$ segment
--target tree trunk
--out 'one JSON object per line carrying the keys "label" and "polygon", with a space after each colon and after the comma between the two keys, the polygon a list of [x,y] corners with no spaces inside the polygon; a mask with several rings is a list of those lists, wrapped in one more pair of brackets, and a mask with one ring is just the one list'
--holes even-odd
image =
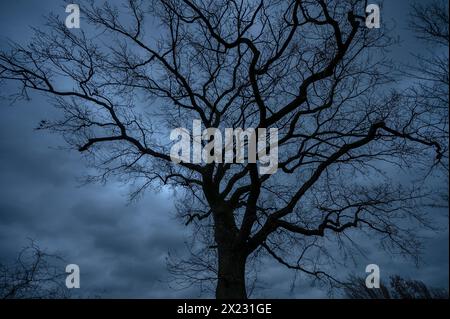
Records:
{"label": "tree trunk", "polygon": [[216,291],[216,299],[247,299],[245,283],[245,271],[246,257],[244,253],[240,251],[234,251],[231,249],[218,248],[219,257],[218,255],[218,279]]}
{"label": "tree trunk", "polygon": [[245,284],[245,268],[247,256],[245,248],[243,244],[238,237],[238,230],[235,223],[232,209],[221,203],[218,205],[213,205],[214,218],[215,224],[215,240],[217,245],[218,259],[218,277],[216,291],[216,299],[247,299]]}

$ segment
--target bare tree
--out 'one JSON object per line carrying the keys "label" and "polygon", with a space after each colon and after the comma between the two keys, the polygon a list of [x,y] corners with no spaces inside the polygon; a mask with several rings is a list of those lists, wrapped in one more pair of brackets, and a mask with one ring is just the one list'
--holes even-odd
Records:
{"label": "bare tree", "polygon": [[[386,28],[368,29],[365,24],[367,1],[347,0],[337,1],[319,0],[275,1],[255,0],[161,0],[148,2],[131,0],[120,9],[108,4],[97,6],[92,2],[81,5],[83,24],[80,30],[69,29],[54,15],[49,16],[47,28],[35,29],[36,36],[26,47],[12,42],[11,51],[0,53],[0,79],[20,83],[20,89],[12,98],[28,97],[29,92],[41,92],[53,99],[62,117],[42,121],[39,127],[62,134],[70,145],[77,148],[100,173],[88,179],[104,181],[115,176],[135,185],[134,198],[147,188],[166,185],[177,189],[179,216],[195,228],[191,249],[194,257],[172,268],[190,283],[215,282],[217,298],[247,298],[246,276],[260,256],[272,257],[282,265],[331,284],[341,281],[326,270],[328,265],[356,252],[353,235],[363,233],[376,238],[384,248],[415,256],[421,250],[415,227],[421,227],[428,221],[418,206],[428,191],[410,181],[403,182],[389,173],[389,167],[415,167],[416,177],[448,160],[446,145],[438,142],[442,134],[431,126],[425,132],[420,124],[429,114],[415,112],[414,107],[394,88],[397,82],[390,76],[391,66],[384,50],[391,44]],[[278,128],[279,166],[276,174],[260,175],[257,164],[171,162],[169,132],[176,127],[191,128],[193,119],[199,119],[205,128]],[[154,28],[159,36],[151,36]]]}
{"label": "bare tree", "polygon": [[448,46],[449,40],[449,28],[448,24],[449,20],[448,9],[448,2],[443,0],[433,0],[433,1],[426,3],[417,2],[412,5],[410,26],[416,33],[418,38],[429,42],[433,45],[439,45]]}
{"label": "bare tree", "polygon": [[66,298],[70,297],[69,290],[64,286],[66,274],[63,267],[60,265],[61,257],[44,252],[34,241],[30,240],[29,245],[21,250],[16,261],[12,264],[0,263],[0,299],[43,299]]}
{"label": "bare tree", "polygon": [[405,94],[412,102],[415,108],[416,112],[421,112],[429,114],[428,119],[422,119],[422,126],[440,130],[441,132],[439,139],[441,143],[446,143],[446,139],[448,135],[449,73],[449,57],[448,53],[449,43],[449,34],[448,27],[449,23],[448,6],[448,2],[443,0],[435,0],[427,4],[415,3],[411,6],[411,15],[410,26],[418,39],[424,41],[427,45],[427,53],[415,53],[416,64],[406,69],[406,74],[415,81],[414,85]]}
{"label": "bare tree", "polygon": [[371,289],[366,286],[364,278],[352,276],[346,285],[344,291],[346,297],[352,299],[448,299],[448,292],[444,289],[433,288],[429,287],[420,281],[416,280],[405,279],[397,275],[390,277],[389,285],[387,286],[380,282],[380,289],[373,288]]}

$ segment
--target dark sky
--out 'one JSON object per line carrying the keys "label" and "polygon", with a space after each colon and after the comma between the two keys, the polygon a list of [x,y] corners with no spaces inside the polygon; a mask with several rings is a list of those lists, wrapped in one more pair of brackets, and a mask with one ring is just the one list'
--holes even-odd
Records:
{"label": "dark sky", "polygon": [[[32,101],[21,101],[11,106],[4,100],[0,100],[0,261],[7,261],[12,259],[29,238],[35,239],[42,248],[63,254],[68,263],[77,263],[81,270],[81,294],[88,296],[162,298],[199,297],[197,288],[178,291],[169,287],[165,259],[169,250],[184,255],[184,244],[188,231],[174,217],[170,192],[148,193],[139,201],[131,203],[127,201],[128,186],[112,181],[105,185],[81,185],[79,179],[86,170],[86,165],[77,151],[57,150],[57,146],[64,146],[64,141],[57,136],[34,130],[40,119],[51,117],[55,111],[43,96],[33,96]],[[367,257],[360,259],[354,269],[360,275],[364,274],[365,264],[374,263],[380,265],[382,277],[394,273],[421,280],[433,286],[448,288],[448,217],[444,210],[435,210],[436,221],[444,230],[432,235],[425,243],[426,248],[420,267],[416,267],[410,262],[373,249],[372,243],[364,244]],[[23,43],[32,34],[29,26],[39,27],[43,21],[42,15],[53,12],[65,15],[61,1],[48,0],[34,1],[17,0],[0,2],[0,42],[3,49],[7,37]],[[310,298],[325,297],[326,292],[316,287],[311,287],[306,279],[297,280],[295,288],[291,291],[290,284],[295,275],[273,262],[267,262],[260,277],[262,287],[256,295],[262,297]],[[382,21],[396,21],[396,31],[403,42],[391,52],[395,60],[404,62],[409,59],[409,52],[424,50],[405,28],[410,0],[387,0],[382,11]],[[1,95],[5,94],[11,87],[2,87]]]}

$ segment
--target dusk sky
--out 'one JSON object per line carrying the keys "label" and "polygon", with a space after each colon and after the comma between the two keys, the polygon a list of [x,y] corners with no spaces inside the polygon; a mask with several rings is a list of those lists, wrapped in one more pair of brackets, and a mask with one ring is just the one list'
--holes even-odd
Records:
{"label": "dusk sky", "polygon": [[[176,219],[170,189],[164,189],[157,193],[149,190],[137,201],[128,201],[130,186],[113,180],[108,181],[105,185],[81,183],[81,179],[88,171],[87,164],[77,150],[68,150],[64,140],[60,136],[43,131],[36,131],[39,121],[54,116],[57,112],[45,96],[33,94],[30,101],[19,101],[11,106],[7,99],[0,100],[0,262],[8,263],[14,259],[20,249],[27,244],[28,238],[33,238],[44,250],[61,254],[68,263],[79,264],[81,272],[81,288],[76,292],[80,295],[89,297],[138,298],[180,298],[213,297],[207,294],[201,295],[198,286],[182,290],[172,289],[166,263],[168,253],[182,256],[187,253],[184,242],[188,240],[191,229],[185,227],[182,221]],[[380,266],[382,280],[392,274],[398,274],[408,278],[420,280],[434,287],[448,288],[448,241],[448,212],[446,207],[431,212],[439,231],[426,233],[424,254],[417,268],[412,261],[378,250],[372,242],[361,243],[365,250],[365,257],[359,257],[354,264],[335,270],[340,274],[365,275],[365,265],[374,263]],[[6,48],[8,38],[24,44],[32,34],[30,27],[42,28],[44,16],[52,11],[65,17],[63,2],[52,0],[33,1],[17,0],[0,2],[0,48]],[[302,276],[295,279],[295,274],[272,260],[267,260],[259,274],[258,290],[250,297],[296,298],[316,298],[327,297],[327,291],[319,287],[311,287],[309,277]],[[401,41],[391,52],[393,59],[399,63],[411,62],[411,54],[424,51],[426,45],[414,39],[413,35],[407,28],[410,0],[386,0],[381,12],[382,22],[395,25],[394,31]],[[1,87],[1,96],[5,96],[15,88],[13,83]]]}

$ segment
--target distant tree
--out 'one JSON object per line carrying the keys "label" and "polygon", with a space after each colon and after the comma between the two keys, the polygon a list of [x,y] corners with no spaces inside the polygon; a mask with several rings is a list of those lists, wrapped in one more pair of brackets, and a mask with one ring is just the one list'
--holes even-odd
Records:
{"label": "distant tree", "polygon": [[[440,132],[434,137],[442,143],[448,138],[449,120],[448,114],[449,96],[449,11],[447,0],[434,0],[430,2],[416,2],[411,5],[410,23],[409,24],[411,29],[417,38],[426,44],[426,53],[414,53],[415,59],[414,63],[404,70],[409,79],[415,81],[408,91],[404,92],[407,99],[413,105],[413,109],[419,114],[428,114],[428,117],[422,117],[420,121],[422,126],[422,130],[424,135],[430,130],[436,133]],[[444,197],[448,204],[448,195],[446,191]],[[448,165],[446,168],[448,175]]]}
{"label": "distant tree", "polygon": [[444,0],[431,0],[433,1],[421,2],[416,2],[411,5],[411,15],[410,26],[418,38],[428,42],[432,45],[437,45],[448,46],[449,42],[449,24],[448,1]]}
{"label": "distant tree", "polygon": [[[40,92],[51,98],[61,112],[59,117],[41,122],[40,128],[62,134],[70,145],[85,155],[99,173],[89,180],[102,182],[114,176],[136,185],[132,199],[149,187],[170,186],[177,190],[179,216],[194,229],[191,259],[173,264],[173,274],[184,276],[188,283],[214,282],[216,298],[247,298],[249,291],[246,281],[252,262],[264,257],[272,258],[284,266],[330,284],[341,282],[326,267],[358,252],[353,235],[363,233],[374,239],[386,250],[414,256],[421,252],[417,229],[429,224],[419,205],[428,192],[414,183],[393,178],[390,168],[414,167],[415,178],[425,177],[428,170],[447,163],[447,143],[439,126],[435,128],[432,112],[419,110],[402,95],[391,72],[393,68],[384,50],[391,44],[387,28],[369,29],[365,26],[367,0],[162,0],[148,1],[128,0],[123,8],[92,2],[81,4],[83,24],[81,30],[67,29],[58,17],[50,16],[46,28],[36,28],[35,38],[26,47],[12,42],[11,49],[0,53],[0,80],[18,84],[11,98],[27,98],[30,92]],[[194,119],[200,120],[203,128],[278,128],[278,172],[272,175],[261,175],[256,163],[196,163],[171,161],[169,133],[174,127],[190,128]],[[160,33],[156,39],[149,33],[154,28]]]}
{"label": "distant tree", "polygon": [[351,299],[447,299],[449,296],[447,290],[428,287],[422,281],[405,279],[397,275],[395,276],[391,276],[388,286],[380,282],[380,289],[372,288],[367,288],[365,281],[365,278],[352,276],[346,284],[344,290],[344,296]]}
{"label": "distant tree", "polygon": [[34,241],[30,241],[29,245],[21,250],[15,262],[11,264],[0,263],[0,299],[42,299],[67,298],[70,296],[69,291],[65,285],[65,279],[66,277],[65,268],[60,265],[61,257],[53,254],[49,254],[40,249]]}

